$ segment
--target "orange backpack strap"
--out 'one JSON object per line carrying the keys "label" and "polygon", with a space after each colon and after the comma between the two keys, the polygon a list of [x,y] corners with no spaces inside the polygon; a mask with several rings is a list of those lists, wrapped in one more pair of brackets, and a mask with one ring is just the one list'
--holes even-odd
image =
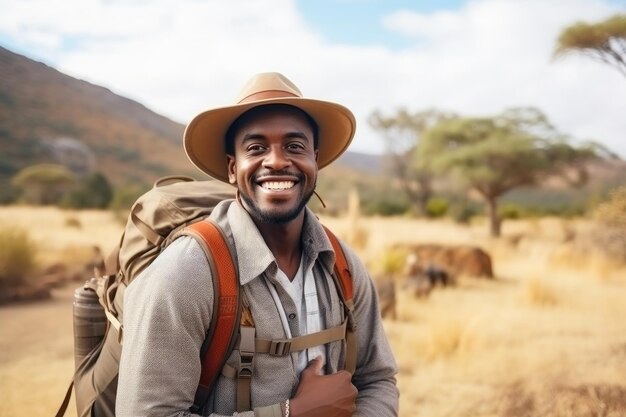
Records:
{"label": "orange backpack strap", "polygon": [[345,369],[353,374],[356,368],[356,323],[353,312],[354,308],[353,293],[353,280],[345,255],[337,237],[327,228],[324,225],[324,229],[332,245],[335,256],[335,264],[333,276],[335,280],[335,285],[339,288],[339,292],[345,307],[348,320],[348,328],[346,334],[346,360]]}
{"label": "orange backpack strap", "polygon": [[187,227],[183,233],[195,237],[204,249],[212,272],[214,291],[214,302],[212,320],[209,331],[201,349],[201,356],[202,366],[201,375],[192,410],[196,412],[202,409],[210,394],[214,384],[222,369],[236,341],[241,309],[240,290],[237,269],[225,237],[220,227],[214,222],[210,220],[195,223]]}

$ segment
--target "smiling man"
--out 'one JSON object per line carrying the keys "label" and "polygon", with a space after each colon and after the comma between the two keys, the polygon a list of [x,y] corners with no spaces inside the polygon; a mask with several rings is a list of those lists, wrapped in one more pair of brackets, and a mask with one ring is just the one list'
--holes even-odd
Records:
{"label": "smiling man", "polygon": [[[219,415],[308,417],[319,416],[395,416],[398,412],[397,368],[382,326],[375,290],[367,270],[349,247],[341,244],[353,281],[353,309],[347,312],[340,299],[332,275],[337,256],[325,230],[306,205],[315,190],[318,170],[338,158],[352,141],[357,123],[349,109],[335,103],[305,98],[292,82],[279,73],[256,74],[246,85],[234,105],[208,110],[195,117],[185,131],[185,149],[192,162],[202,171],[237,188],[237,199],[220,202],[211,216],[224,232],[236,259],[247,322],[255,331],[240,334],[240,346],[245,346],[247,337],[256,337],[249,345],[258,346],[260,340],[287,340],[291,349],[281,356],[257,350],[253,357],[251,378],[241,376],[242,348],[233,350],[224,369],[203,407],[192,407],[201,371],[200,350],[210,328],[214,297],[211,269],[201,246],[191,237],[182,237],[173,242],[126,290],[124,309],[124,337],[116,405],[118,416],[164,416]],[[356,323],[354,340],[345,340],[345,324],[349,319]],[[336,329],[344,330],[341,338],[326,337]],[[295,340],[308,342],[295,349]]]}

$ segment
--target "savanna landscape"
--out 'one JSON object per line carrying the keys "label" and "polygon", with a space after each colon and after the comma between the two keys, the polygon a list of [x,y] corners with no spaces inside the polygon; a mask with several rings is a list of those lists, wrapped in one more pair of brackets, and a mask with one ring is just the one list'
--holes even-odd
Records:
{"label": "savanna landscape", "polygon": [[[404,88],[411,96],[402,106],[372,106],[359,125],[368,125],[385,146],[384,155],[347,151],[321,174],[315,191],[323,197],[310,203],[322,222],[357,250],[378,286],[380,302],[392,300],[394,314],[382,316],[397,361],[401,417],[626,417],[626,161],[603,141],[606,121],[594,138],[575,138],[567,132],[578,119],[591,123],[603,112],[591,102],[554,126],[538,100],[517,99],[499,112],[481,115],[431,108],[432,102],[410,107],[429,88],[413,89],[414,78]],[[140,103],[0,46],[0,394],[0,416],[54,416],[68,388],[74,369],[72,306],[74,290],[93,274],[94,248],[106,255],[119,243],[130,205],[160,177],[171,175],[197,175],[180,145],[185,126],[151,110]],[[594,58],[626,75],[626,14],[617,14],[591,24],[575,22],[554,32],[542,61],[572,53]],[[454,270],[445,261],[435,265],[416,250],[427,246],[484,253],[490,267],[486,276]],[[554,80],[574,79],[576,88],[596,84],[586,71],[560,72],[554,63]],[[492,78],[468,104],[471,109],[493,88],[499,98],[511,94],[512,88],[495,87]],[[550,113],[577,105],[571,90],[546,94],[566,98],[552,105]],[[512,75],[509,69],[489,66],[475,73]],[[608,102],[620,103],[619,87],[611,88]],[[532,85],[550,71],[543,69],[528,78]],[[515,55],[538,47],[533,36],[528,48],[514,48]],[[358,89],[374,97],[377,89],[359,84]],[[515,83],[515,90],[544,90],[540,88]],[[612,127],[624,132],[619,111]],[[500,22],[496,39],[508,39]],[[65,415],[76,417],[73,401]],[[498,13],[483,21],[501,22]],[[533,30],[542,25],[533,14]],[[446,78],[444,92],[454,91]],[[350,68],[350,82],[359,81]],[[469,6],[497,3],[474,1]]]}
{"label": "savanna landscape", "polygon": [[[626,302],[626,269],[583,243],[590,229],[590,220],[580,219],[539,218],[504,222],[501,238],[491,238],[483,218],[463,226],[447,220],[425,220],[402,217],[321,217],[322,221],[347,240],[351,240],[375,276],[392,273],[397,285],[397,317],[383,319],[399,366],[400,415],[404,417],[490,416],[544,416],[626,416]],[[39,301],[12,303],[0,307],[0,367],[1,415],[55,415],[73,373],[72,293],[82,282],[73,281],[52,289],[52,298]],[[106,210],[64,210],[52,207],[9,206],[0,209],[0,227],[24,229],[37,249],[37,263],[43,266],[58,261],[83,268],[96,244],[107,252],[117,243],[123,226],[120,216]],[[415,243],[431,243],[480,246],[492,256],[495,278],[456,277],[454,285],[434,289],[427,298],[416,298],[411,292],[403,290],[402,253],[396,248]],[[76,415],[71,403],[68,415]]]}

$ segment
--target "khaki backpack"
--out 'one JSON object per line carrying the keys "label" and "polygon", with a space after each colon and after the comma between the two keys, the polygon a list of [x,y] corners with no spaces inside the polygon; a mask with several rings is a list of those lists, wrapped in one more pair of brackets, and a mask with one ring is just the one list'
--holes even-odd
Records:
{"label": "khaki backpack", "polygon": [[[139,198],[132,207],[119,246],[107,257],[106,268],[75,291],[74,318],[75,374],[56,416],[62,417],[65,413],[74,387],[78,417],[114,417],[117,381],[123,338],[123,299],[125,289],[135,277],[149,265],[164,248],[181,235],[191,235],[203,248],[212,271],[215,299],[214,312],[209,331],[201,349],[202,371],[191,412],[198,412],[202,409],[220,373],[238,379],[237,411],[250,410],[250,382],[252,374],[252,359],[255,353],[285,355],[314,346],[344,339],[347,347],[345,369],[353,373],[356,365],[356,343],[352,296],[352,280],[346,260],[337,238],[325,228],[336,255],[336,262],[333,277],[344,306],[346,319],[342,325],[316,333],[285,340],[265,340],[254,337],[254,328],[241,317],[249,313],[241,297],[236,267],[228,244],[219,226],[207,218],[219,201],[234,198],[234,188],[217,180],[196,181],[189,177],[178,176],[163,178],[154,183],[153,188]],[[229,369],[224,363],[238,341],[241,360],[239,369]]]}

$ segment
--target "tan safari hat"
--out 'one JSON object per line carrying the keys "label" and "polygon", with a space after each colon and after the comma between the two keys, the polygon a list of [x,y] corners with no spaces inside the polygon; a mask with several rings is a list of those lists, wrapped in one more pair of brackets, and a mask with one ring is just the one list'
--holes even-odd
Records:
{"label": "tan safari hat", "polygon": [[319,144],[318,167],[322,168],[331,163],[345,151],[355,134],[356,120],[351,111],[342,105],[326,101],[304,98],[298,87],[283,75],[275,72],[257,74],[250,79],[240,92],[233,105],[211,109],[198,114],[187,126],[184,135],[184,146],[187,156],[200,170],[221,181],[228,182],[227,160],[225,146],[225,136],[232,123],[245,112],[255,107],[275,103],[287,104],[298,108],[310,115],[319,126]]}

